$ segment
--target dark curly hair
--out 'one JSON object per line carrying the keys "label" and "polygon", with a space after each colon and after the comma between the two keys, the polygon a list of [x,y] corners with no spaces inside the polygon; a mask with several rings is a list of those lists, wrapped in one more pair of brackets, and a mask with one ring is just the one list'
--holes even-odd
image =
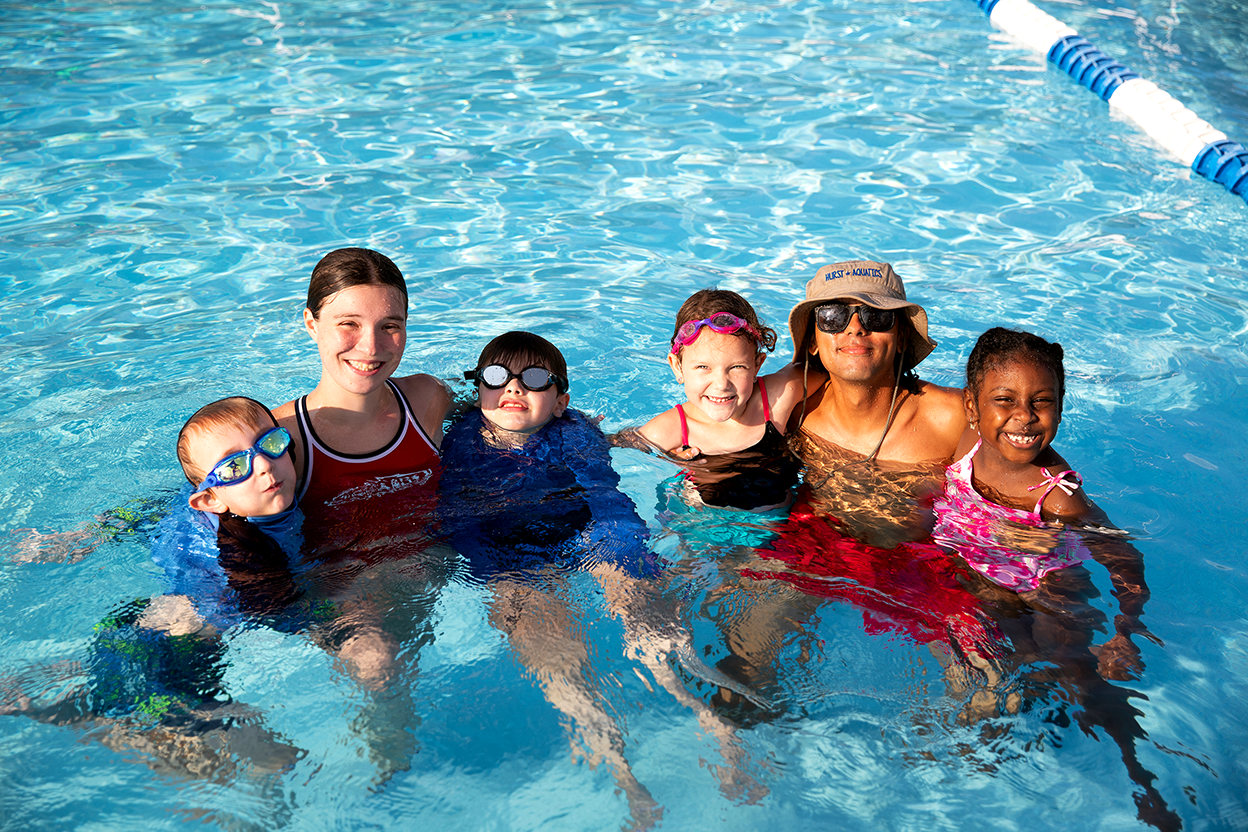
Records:
{"label": "dark curly hair", "polygon": [[1013,361],[1021,359],[1034,362],[1050,369],[1057,380],[1059,404],[1063,402],[1065,389],[1064,351],[1059,343],[1051,342],[1029,332],[998,327],[993,327],[980,336],[968,359],[966,374],[966,388],[977,401],[985,375]]}
{"label": "dark curly hair", "polygon": [[[761,337],[760,350],[774,351],[778,339],[775,330],[762,324],[755,311],[746,299],[736,292],[714,288],[710,288],[697,291],[685,301],[678,312],[670,344],[675,344],[676,338],[682,326],[688,322],[705,319],[722,312],[727,312],[745,320],[758,331]],[[733,335],[744,338],[753,338],[742,329]]]}

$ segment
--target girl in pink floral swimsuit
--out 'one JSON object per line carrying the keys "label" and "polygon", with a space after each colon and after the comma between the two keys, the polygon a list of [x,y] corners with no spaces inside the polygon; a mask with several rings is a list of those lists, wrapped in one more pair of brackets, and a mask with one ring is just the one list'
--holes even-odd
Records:
{"label": "girl in pink floral swimsuit", "polygon": [[956,461],[946,469],[946,495],[935,504],[937,521],[934,538],[958,551],[970,566],[1000,586],[1020,591],[1035,590],[1046,574],[1084,561],[1089,550],[1046,520],[1076,520],[1091,509],[1080,487],[1082,481],[1051,446],[1060,424],[1064,387],[1063,348],[1030,334],[995,328],[980,337],[968,363],[964,400],[969,427],[960,441]]}
{"label": "girl in pink floral swimsuit", "polygon": [[[980,337],[968,361],[964,404],[969,425],[946,472],[946,495],[936,502],[935,541],[957,552],[975,571],[968,587],[993,613],[1012,648],[1006,666],[1015,668],[1033,693],[1049,687],[1059,699],[1079,704],[1078,724],[1091,736],[1099,728],[1117,744],[1135,788],[1138,818],[1160,830],[1181,829],[1182,820],[1169,808],[1135,749],[1148,735],[1136,718],[1144,715],[1128,701],[1140,693],[1106,682],[1132,679],[1143,670],[1142,657],[1131,636],[1141,635],[1161,645],[1140,620],[1149,594],[1141,554],[1121,535],[1109,530],[1103,513],[1083,495],[1080,479],[1051,446],[1060,424],[1065,384],[1062,347],[1031,334],[994,327]],[[1109,641],[1094,645],[1096,634],[1105,631],[1106,615],[1094,602],[1100,594],[1082,561],[1092,558],[1108,570],[1118,607]],[[979,707],[994,705],[990,696]]]}
{"label": "girl in pink floral swimsuit", "polygon": [[[1080,478],[1051,446],[1060,424],[1065,384],[1062,347],[1027,332],[993,328],[981,335],[968,361],[964,401],[969,427],[961,438],[954,463],[946,469],[946,494],[935,502],[936,525],[933,536],[937,543],[957,552],[969,566],[996,585],[1017,594],[1018,601],[1035,609],[1046,609],[1073,623],[1086,617],[1082,629],[1099,629],[1103,617],[1086,602],[1098,594],[1078,564],[1092,557],[1109,570],[1121,611],[1115,620],[1115,635],[1108,644],[1091,650],[1100,658],[1100,671],[1106,678],[1127,679],[1140,669],[1139,654],[1129,637],[1136,633],[1152,637],[1138,619],[1148,595],[1140,553],[1115,535],[1091,535],[1086,524],[1107,524],[1103,514],[1084,496]],[[1000,593],[988,585],[974,591],[984,597]],[[1067,526],[1077,520],[1084,528]]]}

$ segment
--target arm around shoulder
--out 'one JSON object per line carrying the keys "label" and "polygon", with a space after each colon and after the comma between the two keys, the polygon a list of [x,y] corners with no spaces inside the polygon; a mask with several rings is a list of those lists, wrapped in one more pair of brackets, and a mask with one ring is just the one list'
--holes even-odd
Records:
{"label": "arm around shoulder", "polygon": [[682,446],[682,442],[678,412],[673,408],[656,416],[637,429],[637,433],[655,448],[664,454],[679,450]]}
{"label": "arm around shoulder", "polygon": [[791,415],[811,393],[822,386],[828,376],[821,370],[808,368],[796,363],[789,363],[776,372],[760,378],[759,382],[765,386],[771,410],[772,421],[783,429],[788,422]]}

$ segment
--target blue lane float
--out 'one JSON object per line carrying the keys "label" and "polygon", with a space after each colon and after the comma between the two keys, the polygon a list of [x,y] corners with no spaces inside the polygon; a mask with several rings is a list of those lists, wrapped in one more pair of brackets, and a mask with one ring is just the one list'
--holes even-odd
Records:
{"label": "blue lane float", "polygon": [[1028,0],[976,0],[977,4],[988,16],[993,25],[1046,56],[1049,61],[1131,120],[1194,171],[1248,200],[1248,150],[1202,119],[1167,93],[1102,52],[1070,27],[1039,9]]}

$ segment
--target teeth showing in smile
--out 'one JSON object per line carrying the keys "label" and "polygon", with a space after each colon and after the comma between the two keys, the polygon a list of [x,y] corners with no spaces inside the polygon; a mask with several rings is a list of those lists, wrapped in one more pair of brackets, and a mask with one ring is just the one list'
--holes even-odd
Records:
{"label": "teeth showing in smile", "polygon": [[1026,445],[1032,443],[1040,438],[1038,435],[1005,433],[1007,439],[1016,444],[1021,445]]}
{"label": "teeth showing in smile", "polygon": [[735,397],[731,396],[725,397],[718,397],[709,395],[705,397],[711,402],[715,404],[726,404],[735,400]]}
{"label": "teeth showing in smile", "polygon": [[346,360],[346,363],[353,368],[363,372],[369,372],[377,369],[381,367],[384,362],[369,362],[354,360]]}

